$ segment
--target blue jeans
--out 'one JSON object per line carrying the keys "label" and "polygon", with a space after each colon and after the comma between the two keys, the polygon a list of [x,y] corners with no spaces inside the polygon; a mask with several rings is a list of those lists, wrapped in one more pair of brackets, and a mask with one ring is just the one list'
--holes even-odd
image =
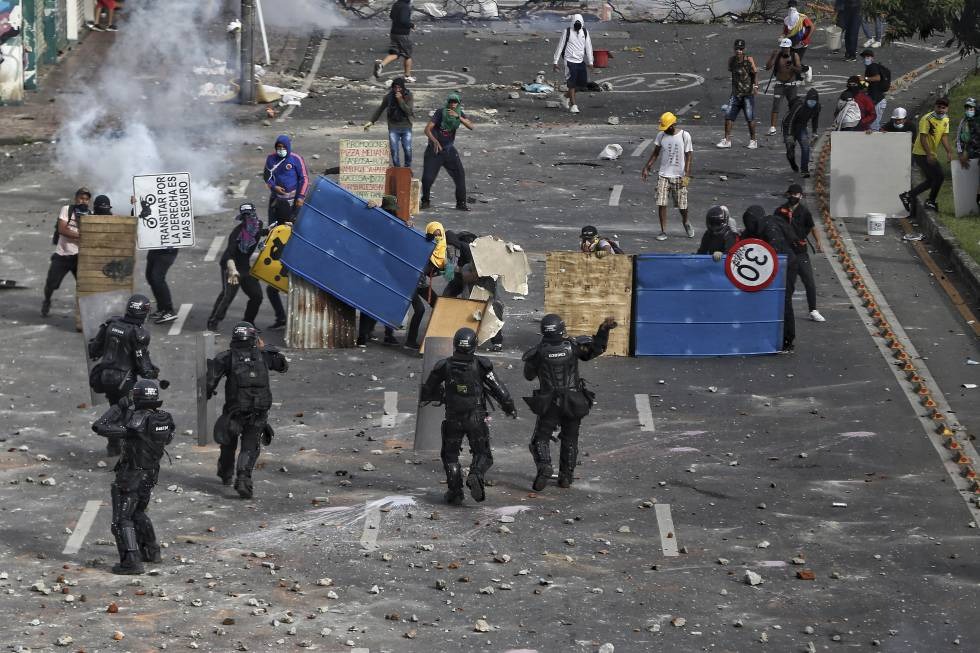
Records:
{"label": "blue jeans", "polygon": [[389,128],[389,142],[390,146],[392,163],[393,167],[400,167],[399,160],[400,145],[404,152],[405,167],[411,167],[412,161],[412,128]]}
{"label": "blue jeans", "polygon": [[[874,39],[877,41],[881,41],[884,33],[884,22],[881,16],[879,15],[874,17]],[[862,29],[866,38],[872,38],[871,27],[871,20],[866,20],[862,22]]]}
{"label": "blue jeans", "polygon": [[754,101],[755,97],[751,95],[747,96],[738,96],[732,95],[729,100],[728,107],[725,118],[729,121],[734,121],[740,112],[744,112],[747,123],[751,124],[754,120]]}

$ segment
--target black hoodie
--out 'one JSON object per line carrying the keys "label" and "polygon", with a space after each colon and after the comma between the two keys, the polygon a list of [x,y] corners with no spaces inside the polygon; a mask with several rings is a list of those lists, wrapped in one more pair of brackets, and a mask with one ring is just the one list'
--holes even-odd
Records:
{"label": "black hoodie", "polygon": [[792,245],[795,240],[795,233],[792,227],[786,220],[766,215],[764,208],[757,205],[752,205],[743,213],[743,221],[745,228],[741,235],[741,239],[753,238],[760,239],[771,245],[778,254],[786,255],[789,263],[797,258]]}
{"label": "black hoodie", "polygon": [[390,35],[408,35],[414,26],[411,20],[411,15],[412,9],[410,0],[397,0],[392,6],[389,15],[392,21]]}
{"label": "black hoodie", "polygon": [[[795,97],[791,103],[788,111],[782,122],[782,129],[784,138],[794,136],[809,125],[811,135],[816,134],[818,129],[818,121],[821,107],[818,92],[812,88],[807,91],[805,98]],[[806,100],[816,100],[816,106],[812,108],[806,105]]]}

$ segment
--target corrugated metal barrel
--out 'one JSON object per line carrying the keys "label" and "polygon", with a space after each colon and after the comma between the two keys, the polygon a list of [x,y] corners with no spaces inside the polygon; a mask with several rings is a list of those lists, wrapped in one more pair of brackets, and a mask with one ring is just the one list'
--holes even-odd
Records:
{"label": "corrugated metal barrel", "polygon": [[301,349],[332,349],[354,347],[356,338],[355,309],[302,279],[292,274],[289,285],[286,343],[290,348]]}

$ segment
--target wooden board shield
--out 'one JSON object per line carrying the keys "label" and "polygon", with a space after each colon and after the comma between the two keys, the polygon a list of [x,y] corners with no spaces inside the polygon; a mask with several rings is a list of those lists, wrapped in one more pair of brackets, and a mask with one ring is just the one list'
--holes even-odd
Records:
{"label": "wooden board shield", "polygon": [[611,331],[606,355],[629,356],[633,285],[633,262],[629,255],[609,255],[600,259],[591,254],[576,252],[549,252],[546,259],[545,296],[545,312],[557,314],[564,318],[569,336],[593,335],[606,316],[614,316],[620,327]]}
{"label": "wooden board shield", "polygon": [[130,216],[85,215],[80,222],[80,232],[77,289],[77,295],[116,291],[133,291],[134,283],[136,220]]}
{"label": "wooden board shield", "polygon": [[287,224],[281,224],[271,230],[261,251],[250,271],[252,276],[266,283],[283,292],[288,292],[289,286],[288,272],[281,263],[281,253],[292,232],[291,226]]}
{"label": "wooden board shield", "polygon": [[482,316],[487,309],[488,301],[482,301],[444,297],[440,297],[436,302],[430,318],[420,350],[424,354],[427,340],[432,337],[446,337],[452,339],[458,329],[465,327],[473,328],[474,332],[479,332],[481,323],[474,315],[478,313]]}

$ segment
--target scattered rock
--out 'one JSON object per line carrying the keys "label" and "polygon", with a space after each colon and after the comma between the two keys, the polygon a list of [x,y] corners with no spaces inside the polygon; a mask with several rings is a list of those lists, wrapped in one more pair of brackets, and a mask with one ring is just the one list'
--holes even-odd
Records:
{"label": "scattered rock", "polygon": [[490,631],[491,627],[487,621],[483,619],[478,619],[473,627],[475,632],[485,633]]}
{"label": "scattered rock", "polygon": [[757,548],[764,549],[769,548],[771,545],[769,541],[763,540],[756,545]]}
{"label": "scattered rock", "polygon": [[55,642],[57,646],[66,647],[71,645],[74,641],[72,637],[68,635],[64,635],[57,638],[56,642]]}
{"label": "scattered rock", "polygon": [[370,472],[371,471],[375,471],[376,468],[372,463],[368,462],[361,466],[361,470],[364,471]]}
{"label": "scattered rock", "polygon": [[609,116],[611,117],[607,118],[607,123],[611,125],[619,125],[620,121],[619,117],[613,116]]}
{"label": "scattered rock", "polygon": [[757,573],[750,570],[746,570],[743,579],[745,583],[749,585],[754,586],[758,585],[764,582],[762,577]]}
{"label": "scattered rock", "polygon": [[112,636],[112,639],[116,641],[120,641],[124,639],[125,635],[122,631],[115,631]]}
{"label": "scattered rock", "polygon": [[520,97],[520,93],[516,91],[514,91],[509,93],[508,97],[510,98],[508,99],[519,99]]}
{"label": "scattered rock", "polygon": [[599,647],[598,653],[614,653],[615,649],[614,645],[611,643],[605,643]]}
{"label": "scattered rock", "polygon": [[679,627],[678,628],[682,627],[686,625],[686,618],[680,617],[675,617],[671,620],[671,624],[675,627]]}
{"label": "scattered rock", "polygon": [[619,533],[631,533],[631,530],[629,526],[625,525],[621,526],[617,529],[618,534]]}
{"label": "scattered rock", "polygon": [[333,580],[330,578],[321,578],[316,581],[316,585],[319,586],[328,587],[333,585]]}

